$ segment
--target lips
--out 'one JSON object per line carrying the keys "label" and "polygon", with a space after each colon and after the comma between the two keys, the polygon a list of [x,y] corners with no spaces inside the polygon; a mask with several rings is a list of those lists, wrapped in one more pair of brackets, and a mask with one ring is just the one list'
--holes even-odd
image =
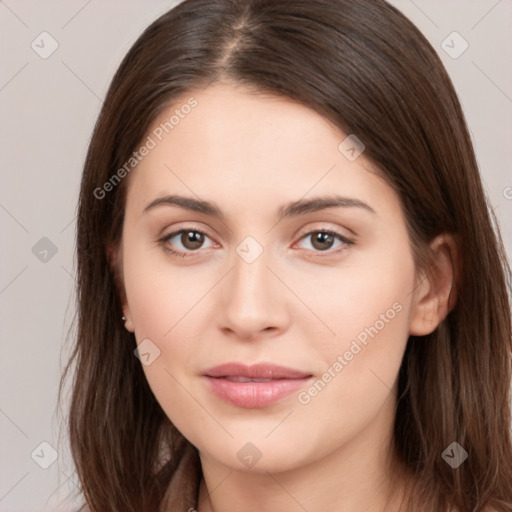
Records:
{"label": "lips", "polygon": [[312,375],[301,371],[277,365],[261,363],[249,366],[239,363],[227,363],[210,369],[205,372],[206,376],[219,378],[236,377],[241,377],[252,380],[257,379],[275,380],[278,379],[299,379]]}
{"label": "lips", "polygon": [[207,370],[203,375],[208,384],[210,390],[219,398],[237,407],[252,408],[264,407],[274,403],[299,390],[312,376],[311,374],[300,370],[272,364],[262,363],[249,366],[239,363],[227,363]]}

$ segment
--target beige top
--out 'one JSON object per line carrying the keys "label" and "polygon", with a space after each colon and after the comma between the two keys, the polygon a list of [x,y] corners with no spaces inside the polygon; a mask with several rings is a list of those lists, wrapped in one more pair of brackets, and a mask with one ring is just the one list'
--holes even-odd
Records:
{"label": "beige top", "polygon": [[[174,468],[170,468],[173,472],[173,474],[159,512],[172,512],[176,511],[191,512],[197,512],[198,503],[199,487],[202,475],[200,461],[197,450],[187,441],[183,438],[177,440],[174,458],[177,462]],[[75,512],[91,512],[88,504],[84,504]]]}
{"label": "beige top", "polygon": [[169,512],[179,510],[186,512],[192,509],[197,511],[198,503],[199,487],[202,474],[199,457],[196,448],[191,445],[188,441],[185,441],[175,454],[178,461],[177,466],[170,481],[167,492],[164,498],[160,512]]}

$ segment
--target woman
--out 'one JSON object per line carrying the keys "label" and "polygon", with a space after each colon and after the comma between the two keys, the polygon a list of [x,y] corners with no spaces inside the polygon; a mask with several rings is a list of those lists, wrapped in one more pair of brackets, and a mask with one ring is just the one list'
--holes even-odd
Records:
{"label": "woman", "polygon": [[512,511],[512,452],[509,402],[511,339],[510,311],[505,281],[509,271],[498,232],[494,233],[464,117],[452,85],[436,53],[415,27],[385,1],[355,0],[186,0],[153,23],[132,47],[114,77],[90,143],[81,186],[77,242],[79,309],[78,339],[70,364],[76,364],[70,419],[71,446],[87,508],[93,511],[369,510],[374,511]]}

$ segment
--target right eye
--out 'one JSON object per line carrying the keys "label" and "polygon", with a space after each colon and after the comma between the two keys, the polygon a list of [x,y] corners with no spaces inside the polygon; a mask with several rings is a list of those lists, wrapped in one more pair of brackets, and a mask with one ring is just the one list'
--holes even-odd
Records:
{"label": "right eye", "polygon": [[204,245],[205,238],[209,238],[205,232],[196,228],[184,228],[164,236],[160,241],[164,249],[165,250],[178,256],[185,257],[193,255]]}

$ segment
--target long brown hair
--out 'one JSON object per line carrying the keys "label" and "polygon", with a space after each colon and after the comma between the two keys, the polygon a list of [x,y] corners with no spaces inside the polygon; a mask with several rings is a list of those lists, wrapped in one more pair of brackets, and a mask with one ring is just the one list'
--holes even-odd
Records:
{"label": "long brown hair", "polygon": [[[124,329],[115,271],[109,264],[106,248],[119,243],[123,221],[127,180],[122,180],[99,198],[98,190],[122,167],[142,141],[156,115],[186,93],[222,79],[295,100],[318,111],[346,133],[353,133],[365,143],[365,157],[374,163],[401,198],[418,269],[429,265],[427,245],[437,234],[452,233],[458,242],[457,301],[452,311],[430,336],[410,337],[400,371],[393,449],[397,459],[415,476],[406,510],[437,512],[451,507],[461,512],[482,510],[489,505],[500,511],[512,510],[512,448],[510,427],[511,337],[510,307],[506,284],[510,272],[499,234],[492,221],[461,107],[451,82],[436,52],[413,24],[396,9],[380,0],[186,0],[151,24],[128,52],[112,81],[90,143],[83,173],[78,211],[77,250],[78,331],[76,343],[62,379],[75,370],[69,424],[71,449],[85,500],[92,511],[148,511],[160,508],[171,481],[179,477],[182,494],[196,492],[192,480],[201,476],[193,448],[171,424],[149,388],[139,361],[134,357],[135,337]],[[455,470],[440,455],[454,441],[468,451],[468,459]],[[178,469],[186,456],[190,459],[190,471]]]}

